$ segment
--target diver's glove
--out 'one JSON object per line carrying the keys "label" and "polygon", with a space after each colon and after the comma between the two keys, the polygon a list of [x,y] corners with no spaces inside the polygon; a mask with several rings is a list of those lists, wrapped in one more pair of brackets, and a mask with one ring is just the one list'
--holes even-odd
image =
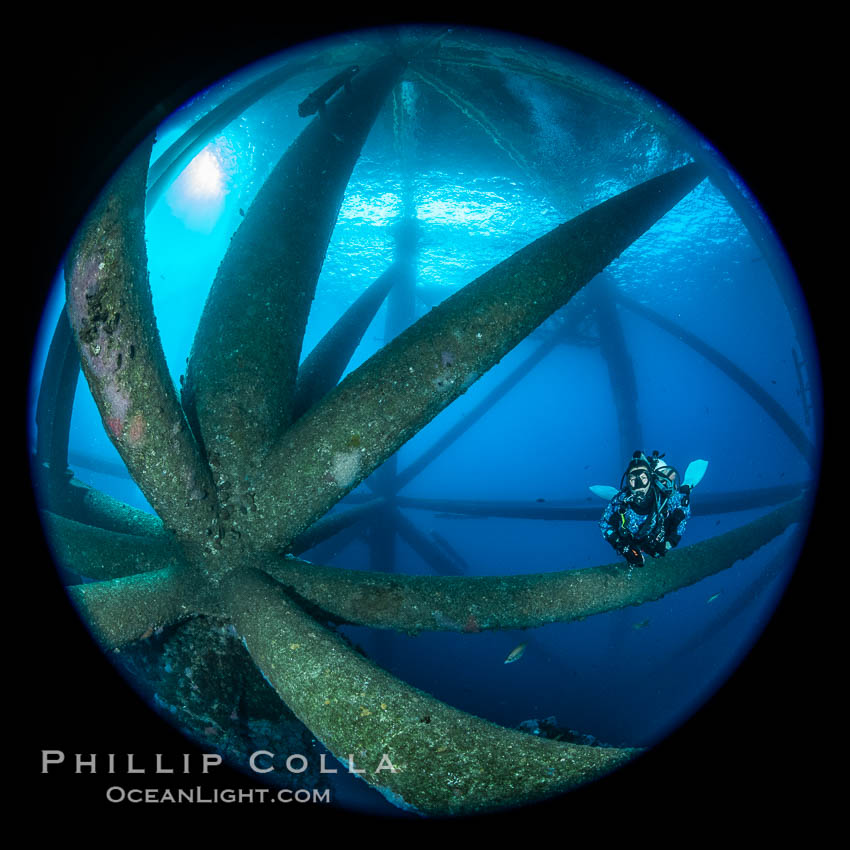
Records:
{"label": "diver's glove", "polygon": [[605,539],[610,543],[618,555],[622,555],[631,566],[644,566],[644,558],[638,546],[635,542],[631,534],[619,531],[615,528],[607,528],[604,534]]}
{"label": "diver's glove", "polygon": [[627,544],[619,551],[624,556],[628,564],[633,567],[643,567],[645,562],[643,554],[638,546],[634,542]]}

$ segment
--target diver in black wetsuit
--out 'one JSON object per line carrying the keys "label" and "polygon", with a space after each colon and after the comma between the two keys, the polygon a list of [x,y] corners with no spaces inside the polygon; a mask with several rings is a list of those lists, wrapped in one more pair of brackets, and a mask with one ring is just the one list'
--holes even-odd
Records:
{"label": "diver in black wetsuit", "polygon": [[656,450],[650,459],[641,451],[636,451],[628,465],[621,481],[620,490],[609,502],[600,521],[603,536],[630,566],[642,567],[645,562],[644,553],[654,557],[662,556],[680,541],[690,514],[689,489],[686,485],[680,486],[678,472],[664,462]]}

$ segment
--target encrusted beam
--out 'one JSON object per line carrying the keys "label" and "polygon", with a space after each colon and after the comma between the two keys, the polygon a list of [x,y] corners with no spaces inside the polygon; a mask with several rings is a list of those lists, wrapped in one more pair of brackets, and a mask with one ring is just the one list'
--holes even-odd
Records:
{"label": "encrusted beam", "polygon": [[104,649],[113,649],[143,637],[154,630],[179,621],[196,613],[209,613],[211,606],[208,585],[195,570],[180,565],[155,571],[113,580],[70,586],[67,594],[93,636]]}
{"label": "encrusted beam", "polygon": [[76,338],[82,366],[107,433],[142,491],[165,525],[185,541],[204,541],[215,519],[214,489],[209,471],[187,425],[166,365],[156,325],[148,278],[144,228],[145,183],[152,142],[150,138],[133,153],[107,185],[77,233],[65,269],[68,316]]}
{"label": "encrusted beam", "polygon": [[54,492],[52,497],[45,506],[52,512],[81,523],[124,534],[154,537],[167,537],[168,533],[157,516],[130,506],[72,477],[66,486]]}
{"label": "encrusted beam", "polygon": [[165,535],[157,537],[140,536],[112,531],[78,522],[43,510],[40,515],[54,557],[58,564],[72,573],[93,580],[108,580],[158,570],[182,560],[179,548]]}
{"label": "encrusted beam", "polygon": [[377,628],[389,628],[411,633],[430,630],[472,633],[485,630],[531,628],[553,622],[570,622],[625,607],[651,602],[730,567],[781,534],[791,524],[805,518],[807,504],[800,498],[746,525],[709,540],[669,552],[663,559],[648,559],[645,568],[628,570],[622,562],[589,568],[523,575],[472,577],[444,577],[389,575],[327,567],[292,559],[262,558],[258,563],[270,575],[324,613],[327,620]]}
{"label": "encrusted beam", "polygon": [[208,296],[194,340],[184,386],[183,402],[195,432],[203,442],[218,483],[240,488],[244,471],[293,418],[292,404],[304,332],[316,286],[344,193],[362,146],[385,99],[405,67],[405,61],[391,56],[358,73],[298,136],[261,187],[231,241]]}
{"label": "encrusted beam", "polygon": [[469,814],[531,803],[570,790],[604,775],[633,758],[640,750],[575,745],[511,730],[449,706],[398,679],[355,651],[342,637],[322,627],[290,601],[272,579],[258,571],[233,572],[224,585],[224,606],[260,671],[296,715],[331,752],[397,806],[431,816]]}

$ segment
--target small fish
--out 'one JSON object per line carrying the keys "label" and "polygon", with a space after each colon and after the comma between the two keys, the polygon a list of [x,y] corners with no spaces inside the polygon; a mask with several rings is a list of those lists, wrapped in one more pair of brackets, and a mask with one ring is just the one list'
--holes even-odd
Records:
{"label": "small fish", "polygon": [[719,592],[712,595],[706,600],[706,604],[709,604],[716,600],[721,594]]}
{"label": "small fish", "polygon": [[649,626],[650,622],[650,619],[645,619],[635,624],[631,627],[635,630],[643,629]]}
{"label": "small fish", "polygon": [[527,644],[525,643],[521,643],[511,651],[505,659],[504,664],[509,664],[518,661],[523,657]]}

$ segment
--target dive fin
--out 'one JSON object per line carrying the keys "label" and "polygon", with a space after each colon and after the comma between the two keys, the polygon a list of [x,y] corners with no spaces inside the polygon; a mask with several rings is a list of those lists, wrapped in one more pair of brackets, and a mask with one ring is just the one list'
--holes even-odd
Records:
{"label": "dive fin", "polygon": [[682,485],[687,485],[692,488],[698,485],[704,476],[708,465],[708,461],[702,460],[694,460],[688,465]]}
{"label": "dive fin", "polygon": [[590,491],[595,495],[609,502],[619,491],[618,488],[606,485],[594,485],[589,487]]}

